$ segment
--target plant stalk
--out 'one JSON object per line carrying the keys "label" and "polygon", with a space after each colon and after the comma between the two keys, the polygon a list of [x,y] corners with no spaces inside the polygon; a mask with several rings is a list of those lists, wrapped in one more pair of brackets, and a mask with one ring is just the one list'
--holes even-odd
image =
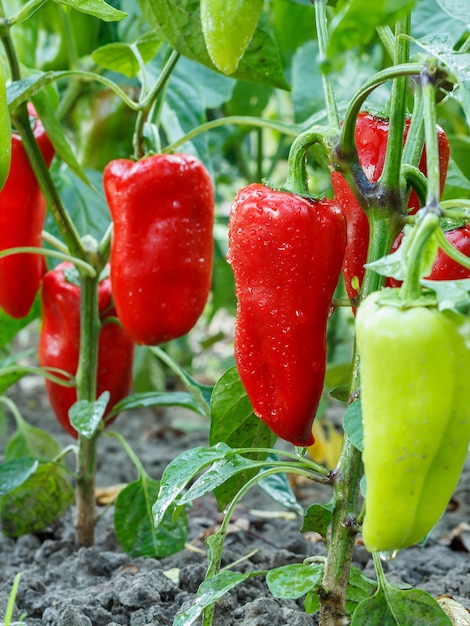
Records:
{"label": "plant stalk", "polygon": [[[92,277],[82,274],[80,278],[80,295],[81,299],[80,308],[80,339],[79,362],[76,376],[77,382],[77,400],[86,400],[94,403],[96,397],[96,382],[98,351],[98,345],[100,329],[98,302],[98,291],[99,275]],[[88,547],[94,544],[94,531],[96,520],[95,494],[97,434],[89,439],[79,434],[77,462],[76,511],[75,539],[77,547]]]}
{"label": "plant stalk", "polygon": [[[357,519],[360,509],[360,482],[363,472],[361,452],[353,446],[345,433],[341,453],[338,465],[332,476],[334,491],[335,508],[333,514],[331,537],[326,560],[320,596],[321,601],[320,616],[320,626],[345,626],[350,623],[345,611],[346,595],[357,529]],[[370,238],[368,257],[369,261],[380,258],[389,251],[401,226],[399,218],[395,213],[383,214],[383,210],[369,212]],[[366,268],[361,294],[363,298],[382,287],[384,278],[372,270]],[[359,357],[355,349],[349,404],[358,400],[360,383],[359,374]]]}

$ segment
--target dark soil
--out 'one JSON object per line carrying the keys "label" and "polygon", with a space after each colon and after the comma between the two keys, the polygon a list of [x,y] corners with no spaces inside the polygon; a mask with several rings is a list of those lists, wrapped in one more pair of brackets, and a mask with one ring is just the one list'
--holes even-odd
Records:
{"label": "dark soil", "polygon": [[[168,558],[132,558],[123,553],[114,535],[112,507],[100,508],[94,547],[75,549],[72,511],[39,535],[28,535],[13,539],[0,535],[0,620],[2,619],[14,577],[20,571],[21,577],[14,618],[27,614],[23,622],[28,626],[117,626],[170,626],[178,611],[192,603],[199,584],[203,580],[206,564],[204,538],[216,528],[221,519],[213,497],[204,497],[189,510],[190,532],[186,549]],[[416,547],[401,552],[396,558],[385,563],[388,582],[409,585],[425,590],[434,596],[448,595],[470,610],[470,528],[468,524],[470,507],[470,465],[466,470],[448,510],[424,548]],[[325,553],[321,539],[315,533],[299,534],[302,518],[293,516],[258,490],[253,490],[237,509],[232,530],[227,537],[223,564],[227,565],[250,553],[254,554],[237,567],[241,571],[267,569],[285,564],[300,562],[306,557]],[[149,409],[121,415],[113,427],[125,437],[151,476],[158,480],[167,464],[181,452],[198,445],[207,445],[207,424],[181,411],[172,411],[162,414]],[[318,623],[316,617],[304,614],[302,601],[278,601],[271,596],[262,577],[256,577],[234,589],[217,604],[214,626],[310,626]],[[73,440],[62,432],[50,413],[44,393],[42,380],[29,377],[13,389],[12,395],[28,421],[49,431],[65,446]],[[98,487],[103,488],[136,480],[136,469],[116,439],[102,437],[99,444]],[[330,489],[298,483],[294,489],[302,506],[330,499]],[[371,557],[358,542],[353,561],[371,578],[375,577]]]}

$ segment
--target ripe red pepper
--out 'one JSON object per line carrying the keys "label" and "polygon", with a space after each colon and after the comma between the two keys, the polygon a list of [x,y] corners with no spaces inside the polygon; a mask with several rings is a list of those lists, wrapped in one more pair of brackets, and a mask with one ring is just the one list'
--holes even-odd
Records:
{"label": "ripe red pepper", "polygon": [[287,192],[275,190],[260,184],[252,184],[238,192],[231,209],[230,218],[228,259],[234,272],[238,302],[234,341],[236,365],[254,411],[277,435],[295,445],[306,446],[313,444],[312,425],[323,389],[326,359],[326,325],[334,292],[340,275],[346,240],[346,224],[340,209],[330,200],[313,200]]}
{"label": "ripe red pepper", "polygon": [[116,310],[121,323],[138,344],[156,345],[184,335],[193,327],[204,309],[211,287],[213,244],[214,199],[211,179],[203,164],[195,157],[183,154],[164,155],[160,154],[144,158],[136,162],[124,159],[112,160],[104,170],[104,189],[114,225],[111,252],[111,279]]}
{"label": "ripe red pepper", "polygon": [[[362,284],[369,243],[369,226],[367,217],[340,172],[332,172],[332,183],[335,202],[339,205],[346,219],[347,225],[347,243],[343,266],[343,274],[347,293],[350,300],[358,297],[358,291],[352,284],[354,276],[358,278],[359,285]],[[360,162],[369,181],[376,182],[382,173],[385,159],[388,136],[389,124],[388,120],[379,118],[364,111],[358,115],[355,133],[356,144]],[[441,191],[444,186],[450,154],[450,149],[447,137],[443,130],[437,127],[438,137]],[[421,207],[416,193],[412,191],[409,201],[409,212],[414,213]],[[426,175],[426,156],[424,151],[418,168]],[[407,119],[405,130],[405,139],[411,121]]]}
{"label": "ripe red pepper", "polygon": [[[74,376],[78,367],[80,334],[80,287],[67,280],[64,270],[69,270],[74,266],[70,263],[64,262],[45,274],[42,281],[41,298],[43,320],[39,340],[39,366],[58,368]],[[105,391],[109,391],[110,397],[105,417],[115,404],[129,393],[132,377],[134,343],[123,328],[114,322],[107,322],[102,325],[99,339],[97,381],[97,397]],[[77,438],[77,432],[70,423],[68,412],[77,399],[76,387],[66,387],[46,379],[46,388],[50,404],[59,422],[66,432]],[[117,315],[112,302],[111,283],[108,277],[100,282],[98,290],[98,305],[101,320]]]}
{"label": "ripe red pepper", "polygon": [[[439,248],[431,272],[426,278],[430,280],[439,280],[446,281],[470,278],[470,270],[448,256],[443,250]],[[470,258],[470,223],[465,226],[453,229],[445,232],[445,236],[449,242],[458,250]],[[399,287],[403,282],[390,277],[387,280],[387,286],[394,287]],[[396,239],[393,246],[392,252],[396,251],[400,245],[403,238],[403,233],[400,233]]]}
{"label": "ripe red pepper", "polygon": [[[26,246],[41,247],[42,233],[46,212],[46,202],[38,184],[21,139],[17,133],[12,133],[12,150],[10,171],[5,184],[0,193],[0,250]],[[44,257],[38,254],[18,253],[0,259],[0,305],[7,314],[15,318],[23,318],[29,313],[39,287],[44,265]],[[40,120],[35,118],[33,131],[47,166],[51,163],[54,153],[54,149],[47,136]]]}
{"label": "ripe red pepper", "polygon": [[[439,249],[430,274],[427,278],[431,280],[455,280],[459,279],[470,278],[470,270],[452,259],[440,249]],[[458,250],[470,258],[470,223],[464,226],[445,232],[445,236],[450,243]]]}

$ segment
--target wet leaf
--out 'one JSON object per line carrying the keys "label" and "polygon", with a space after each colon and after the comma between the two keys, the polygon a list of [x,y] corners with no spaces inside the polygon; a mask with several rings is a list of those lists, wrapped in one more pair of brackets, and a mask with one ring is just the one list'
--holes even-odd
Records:
{"label": "wet leaf", "polygon": [[179,406],[195,412],[203,416],[207,414],[191,393],[177,391],[179,392],[144,392],[128,396],[114,406],[110,415],[121,413],[124,411],[145,407],[166,406]]}
{"label": "wet leaf", "polygon": [[317,587],[322,579],[324,566],[323,563],[302,563],[298,564],[292,564],[273,569],[268,572],[266,579],[270,592],[276,597],[284,599],[297,599],[305,595]]}
{"label": "wet leaf", "polygon": [[83,400],[77,402],[70,408],[69,413],[70,421],[73,427],[82,435],[90,439],[96,432],[103,418],[110,396],[109,392],[105,390],[95,402]]}
{"label": "wet leaf", "polygon": [[33,457],[42,461],[52,461],[61,451],[61,447],[49,433],[22,420],[21,427],[13,435],[6,445],[5,456],[6,459],[17,459],[21,457]]}
{"label": "wet leaf", "polygon": [[399,590],[387,584],[384,589],[380,588],[372,597],[362,601],[357,607],[353,615],[351,626],[390,626],[434,626],[451,626],[450,620],[431,595],[421,590],[416,589],[406,590]]}
{"label": "wet leaf", "polygon": [[344,415],[343,422],[343,427],[351,442],[357,449],[362,451],[363,447],[363,437],[362,414],[360,400],[354,400],[348,407]]}
{"label": "wet leaf", "polygon": [[0,496],[4,496],[18,487],[26,481],[36,470],[38,466],[38,460],[34,458],[26,457],[7,461],[0,464]]}
{"label": "wet leaf", "polygon": [[226,454],[231,452],[231,448],[222,443],[209,448],[205,447],[197,447],[183,452],[166,467],[161,480],[158,498],[153,507],[153,513],[155,517],[155,525],[160,524],[166,512],[193,479],[196,476],[211,464],[223,458]]}
{"label": "wet leaf", "polygon": [[226,570],[205,581],[199,587],[198,592],[189,609],[177,614],[172,626],[191,626],[200,615],[204,609],[214,603],[232,589],[241,583],[250,578],[260,574],[259,572],[241,574],[236,572]]}
{"label": "wet leaf", "polygon": [[0,516],[3,534],[12,537],[17,537],[25,534],[37,532],[43,529],[63,515],[72,504],[74,500],[74,490],[67,477],[65,470],[61,466],[54,463],[40,463],[34,473],[17,488],[1,498],[0,503]]}
{"label": "wet leaf", "polygon": [[175,518],[170,507],[156,529],[152,512],[152,505],[157,497],[160,486],[160,482],[153,479],[146,475],[142,475],[137,481],[130,483],[120,491],[115,502],[114,523],[117,538],[124,551],[131,556],[164,557],[177,553],[184,548],[188,532],[188,523],[185,511],[182,508]]}
{"label": "wet leaf", "polygon": [[326,543],[328,530],[332,520],[334,505],[334,499],[324,504],[320,504],[316,503],[308,507],[304,517],[303,526],[302,524],[301,532],[316,532],[320,534]]}
{"label": "wet leaf", "polygon": [[[232,367],[223,374],[214,388],[211,401],[211,422],[210,441],[212,445],[222,441],[233,448],[271,448],[277,438],[272,432],[253,412],[250,401],[242,384],[236,367]],[[219,510],[223,509],[233,498],[242,486],[254,475],[256,468],[246,468],[247,472],[237,474],[214,492],[218,503]],[[257,452],[252,454],[250,458],[261,460],[266,458],[267,454]]]}

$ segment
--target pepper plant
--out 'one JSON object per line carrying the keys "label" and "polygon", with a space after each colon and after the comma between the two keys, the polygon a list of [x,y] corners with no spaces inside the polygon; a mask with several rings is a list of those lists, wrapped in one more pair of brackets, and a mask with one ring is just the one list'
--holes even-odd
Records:
{"label": "pepper plant", "polygon": [[[133,555],[163,556],[183,547],[187,531],[186,508],[193,499],[212,491],[225,517],[217,533],[207,540],[208,572],[192,606],[175,617],[174,625],[213,624],[215,601],[247,578],[264,575],[274,596],[305,600],[305,612],[320,614],[320,624],[451,623],[434,599],[421,591],[393,589],[385,579],[380,560],[427,537],[444,511],[461,473],[470,437],[466,379],[470,366],[468,332],[469,204],[464,155],[451,135],[468,137],[468,20],[455,17],[455,0],[369,4],[366,0],[316,1],[123,0],[112,6],[102,0],[16,3],[12,0],[1,7],[0,36],[3,46],[0,103],[0,275],[6,274],[0,289],[8,344],[24,325],[40,317],[39,368],[21,365],[13,353],[0,371],[2,392],[26,374],[38,373],[45,378],[52,408],[73,441],[64,451],[45,433],[27,424],[6,394],[0,397],[18,425],[0,466],[0,508],[3,530],[13,536],[38,530],[61,515],[75,497],[77,546],[94,543],[96,467],[100,436],[117,437],[135,463],[139,478],[123,490],[116,501],[115,528],[122,547]],[[321,484],[332,493],[327,504],[311,503],[299,530],[321,533],[327,556],[267,572],[220,570],[224,539],[235,505],[253,485],[269,486],[277,474],[297,474]],[[169,464],[160,482],[148,476],[137,457],[112,425],[120,413],[138,406],[182,405],[211,420],[208,446],[187,451]],[[235,311],[233,363],[212,386],[201,385],[172,359],[168,343],[189,333],[204,312],[219,307]],[[345,404],[343,445],[336,468],[318,464],[309,454],[339,331],[338,318],[358,333],[341,384],[330,392]],[[136,343],[179,376],[188,391],[128,393]],[[425,38],[419,30],[431,5],[456,37]],[[354,545],[361,536],[377,568],[377,584],[353,566]],[[17,512],[33,502],[48,510],[48,517],[16,525]],[[60,15],[59,46],[39,46]],[[109,115],[95,119],[93,98],[99,98]],[[277,490],[277,497],[298,510],[291,493]],[[278,436],[294,446],[281,453],[275,445]],[[24,44],[33,36],[38,45],[35,55]],[[74,474],[63,460],[75,453]],[[371,63],[362,66],[358,48]],[[408,391],[410,378],[421,393]],[[345,75],[356,79],[344,89]]]}

